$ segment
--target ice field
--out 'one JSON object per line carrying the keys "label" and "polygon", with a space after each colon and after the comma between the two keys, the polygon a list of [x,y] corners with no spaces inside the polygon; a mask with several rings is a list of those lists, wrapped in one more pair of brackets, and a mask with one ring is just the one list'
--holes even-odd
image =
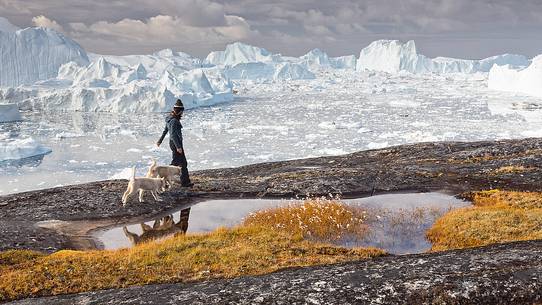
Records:
{"label": "ice field", "polygon": [[299,57],[283,56],[258,47],[238,42],[227,45],[223,51],[213,51],[204,60],[169,48],[146,55],[113,56],[87,53],[77,42],[54,30],[40,27],[19,29],[0,16],[0,195],[5,194],[113,178],[127,178],[134,164],[142,175],[153,158],[162,163],[170,163],[170,151],[166,141],[160,149],[154,146],[164,127],[164,117],[179,97],[187,108],[183,121],[184,146],[191,170],[237,166],[254,163],[332,155],[426,141],[466,141],[537,137],[542,136],[542,57],[529,58],[515,54],[502,54],[483,59],[431,58],[417,52],[415,41],[378,40],[362,48],[359,54],[331,57],[321,50],[314,49]]}
{"label": "ice field", "polygon": [[[401,144],[428,141],[467,141],[542,136],[542,99],[525,95],[495,91],[487,88],[487,74],[420,75],[405,73],[364,72],[327,70],[319,72],[316,79],[269,82],[237,81],[232,85],[238,92],[232,102],[187,110],[183,118],[185,145],[190,170],[236,166],[253,163],[340,154]],[[0,169],[0,193],[5,194],[49,187],[128,176],[131,165],[137,165],[139,173],[143,173],[153,157],[163,163],[170,162],[170,151],[166,141],[158,150],[154,145],[164,128],[163,113],[111,113],[43,112],[22,112],[24,121],[0,124],[0,132],[3,138],[32,138],[53,151],[39,163],[3,165]]]}

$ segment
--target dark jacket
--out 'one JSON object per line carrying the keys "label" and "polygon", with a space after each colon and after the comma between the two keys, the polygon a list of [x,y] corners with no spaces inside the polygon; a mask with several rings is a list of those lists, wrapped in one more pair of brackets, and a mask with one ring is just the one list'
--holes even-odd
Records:
{"label": "dark jacket", "polygon": [[163,133],[158,142],[159,143],[161,144],[163,140],[168,133],[169,131],[170,141],[171,142],[173,142],[176,148],[179,149],[183,149],[182,128],[182,126],[180,122],[177,118],[170,114],[165,118],[166,124],[165,128],[163,132]]}

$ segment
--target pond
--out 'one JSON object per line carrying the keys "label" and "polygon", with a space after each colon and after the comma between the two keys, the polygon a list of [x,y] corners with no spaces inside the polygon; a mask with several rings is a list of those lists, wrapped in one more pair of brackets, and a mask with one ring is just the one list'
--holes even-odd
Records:
{"label": "pond", "polygon": [[[343,238],[336,244],[347,247],[364,247],[371,246],[383,249],[393,254],[405,254],[426,252],[432,247],[425,237],[425,233],[438,218],[450,210],[470,205],[470,203],[442,193],[409,193],[405,194],[387,194],[355,199],[345,199],[341,201],[367,211],[368,217],[366,221],[369,229],[368,234],[362,238]],[[236,200],[211,200],[195,204],[144,222],[128,224],[95,232],[94,235],[99,246],[105,249],[127,248],[146,241],[166,238],[176,233],[196,233],[209,232],[221,227],[232,227],[241,223],[243,219],[251,213],[261,210],[293,204],[301,202],[297,200],[240,199]]]}

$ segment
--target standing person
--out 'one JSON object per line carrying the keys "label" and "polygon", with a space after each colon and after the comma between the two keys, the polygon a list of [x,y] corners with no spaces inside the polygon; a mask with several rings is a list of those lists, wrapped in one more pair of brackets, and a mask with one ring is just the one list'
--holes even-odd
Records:
{"label": "standing person", "polygon": [[172,151],[172,160],[171,165],[177,166],[181,166],[180,182],[183,187],[190,187],[194,185],[190,180],[187,166],[187,162],[183,146],[182,127],[180,120],[184,111],[184,107],[181,99],[177,99],[172,112],[165,118],[166,125],[162,135],[156,144],[160,146],[168,131],[170,136],[169,145]]}

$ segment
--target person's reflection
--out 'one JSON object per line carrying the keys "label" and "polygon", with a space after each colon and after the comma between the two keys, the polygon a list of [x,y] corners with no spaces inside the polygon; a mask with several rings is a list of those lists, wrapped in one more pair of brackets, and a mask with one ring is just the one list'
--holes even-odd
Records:
{"label": "person's reflection", "polygon": [[169,215],[164,217],[160,219],[156,219],[152,227],[144,223],[140,223],[143,233],[140,235],[128,231],[127,226],[123,227],[123,231],[126,236],[130,241],[132,245],[135,245],[160,238],[177,233],[185,234],[188,228],[188,222],[189,218],[190,208],[181,210],[179,221],[175,223],[173,215]]}

